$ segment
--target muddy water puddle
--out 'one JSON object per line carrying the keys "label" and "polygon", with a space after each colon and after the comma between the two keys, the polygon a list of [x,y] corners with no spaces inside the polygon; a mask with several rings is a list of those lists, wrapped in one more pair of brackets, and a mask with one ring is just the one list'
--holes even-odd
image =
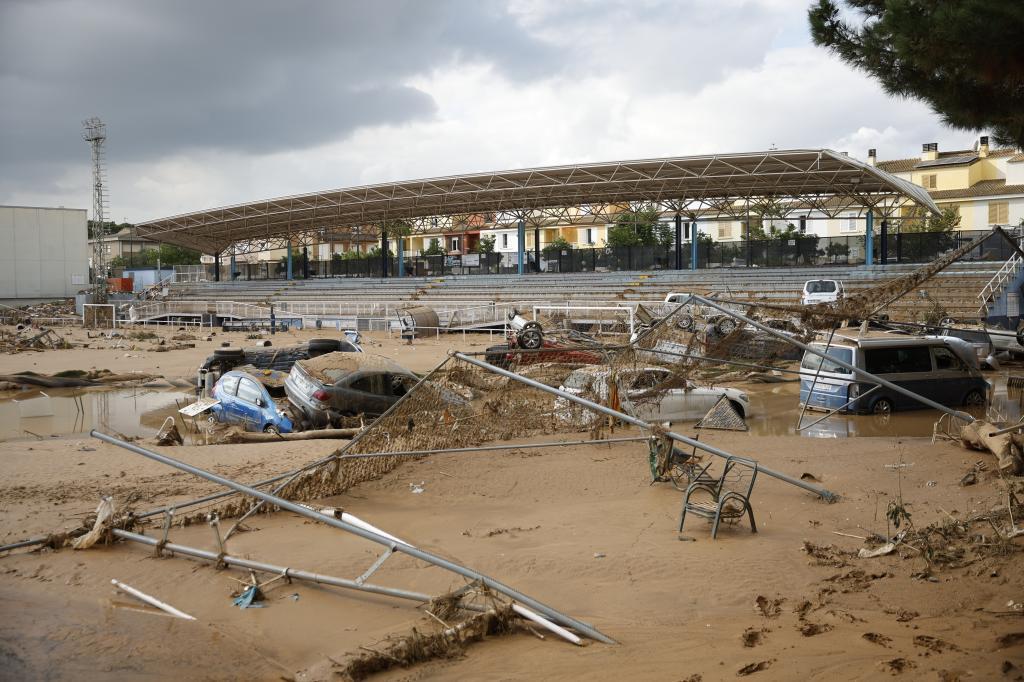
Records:
{"label": "muddy water puddle", "polygon": [[104,390],[50,389],[21,392],[13,396],[0,400],[0,441],[15,440],[37,437],[64,436],[85,433],[92,429],[129,436],[153,436],[167,417],[176,413],[179,405],[183,406],[192,400],[192,395],[179,389],[149,389],[136,387],[126,389]]}
{"label": "muddy water puddle", "polygon": [[[826,413],[807,410],[800,423],[805,427],[798,431],[797,424],[800,417],[799,394],[799,381],[787,383],[743,386],[750,399],[753,414],[747,421],[751,435],[764,436],[795,435],[822,438],[869,437],[932,437],[934,424],[942,414],[935,410],[898,411],[890,415],[846,415],[838,414],[822,419]],[[987,375],[994,385],[993,402],[988,411],[988,419],[1013,423],[1020,419],[1022,412],[1020,395],[1014,391],[1008,395],[1005,376]],[[960,409],[985,417],[984,411]]]}

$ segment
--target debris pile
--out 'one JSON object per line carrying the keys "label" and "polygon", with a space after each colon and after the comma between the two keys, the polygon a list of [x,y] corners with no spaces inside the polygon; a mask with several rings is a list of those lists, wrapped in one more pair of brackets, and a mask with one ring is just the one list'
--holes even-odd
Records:
{"label": "debris pile", "polygon": [[63,349],[71,348],[71,344],[51,329],[45,327],[36,329],[19,324],[17,329],[13,332],[0,329],[0,352],[15,353],[26,351],[37,351]]}

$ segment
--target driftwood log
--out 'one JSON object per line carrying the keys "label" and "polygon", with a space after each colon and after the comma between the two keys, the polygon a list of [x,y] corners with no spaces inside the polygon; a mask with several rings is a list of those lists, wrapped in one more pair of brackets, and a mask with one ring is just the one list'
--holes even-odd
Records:
{"label": "driftwood log", "polygon": [[992,436],[991,433],[998,430],[996,426],[981,420],[976,420],[962,428],[961,435],[962,444],[969,449],[982,450],[988,450],[997,457],[999,469],[1005,474],[1016,475],[1022,472],[1022,459],[1021,455],[1024,439],[1020,435],[1007,433]]}
{"label": "driftwood log", "polygon": [[286,441],[295,441],[321,439],[350,439],[360,432],[361,428],[340,428],[338,429],[327,429],[303,431],[299,432],[278,434],[272,433],[236,431],[226,434],[220,442],[225,443],[256,443]]}

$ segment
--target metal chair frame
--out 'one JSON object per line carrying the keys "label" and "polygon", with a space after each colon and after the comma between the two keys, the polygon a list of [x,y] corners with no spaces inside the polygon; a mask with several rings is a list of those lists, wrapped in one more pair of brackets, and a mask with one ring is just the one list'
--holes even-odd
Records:
{"label": "metal chair frame", "polygon": [[[709,462],[694,478],[692,483],[687,487],[684,497],[678,531],[682,533],[687,512],[713,521],[712,539],[716,539],[721,520],[739,520],[746,514],[749,518],[752,534],[757,532],[755,519],[750,500],[758,470],[757,462],[749,459],[737,457],[730,457],[726,459],[721,477],[715,478],[707,473],[713,462]],[[691,501],[691,496],[699,491],[711,496],[711,502],[699,502]],[[739,503],[740,507],[736,508],[735,503]]]}

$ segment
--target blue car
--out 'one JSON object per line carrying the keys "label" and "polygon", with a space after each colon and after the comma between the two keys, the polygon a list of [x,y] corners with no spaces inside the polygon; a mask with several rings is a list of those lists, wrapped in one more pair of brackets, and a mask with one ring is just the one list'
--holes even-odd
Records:
{"label": "blue car", "polygon": [[228,371],[218,380],[213,389],[212,397],[220,402],[209,409],[218,422],[243,425],[246,431],[261,431],[271,433],[287,433],[293,430],[293,423],[275,403],[264,386],[253,375],[240,371]]}

